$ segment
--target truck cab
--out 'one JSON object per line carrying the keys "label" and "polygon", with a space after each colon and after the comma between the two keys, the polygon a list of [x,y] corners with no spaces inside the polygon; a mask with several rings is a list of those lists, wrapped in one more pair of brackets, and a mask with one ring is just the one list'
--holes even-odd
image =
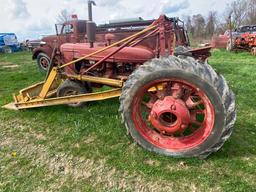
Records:
{"label": "truck cab", "polygon": [[13,33],[0,33],[0,52],[9,53],[15,52],[20,50],[20,44],[18,43],[17,36]]}
{"label": "truck cab", "polygon": [[55,25],[56,31],[56,35],[52,35],[43,37],[39,43],[39,46],[34,49],[33,52],[33,57],[32,55],[33,60],[36,60],[40,70],[45,71],[48,69],[54,48],[59,49],[62,44],[67,43],[81,43],[85,41],[86,29],[86,20],[71,20],[61,24],[57,24]]}

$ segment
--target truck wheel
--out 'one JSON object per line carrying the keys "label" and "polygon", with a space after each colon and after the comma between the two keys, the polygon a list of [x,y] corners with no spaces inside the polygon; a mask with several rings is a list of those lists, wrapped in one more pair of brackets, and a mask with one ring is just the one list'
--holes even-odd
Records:
{"label": "truck wheel", "polygon": [[40,71],[45,72],[47,72],[50,65],[50,58],[44,53],[39,53],[37,57],[37,63],[40,70]]}
{"label": "truck wheel", "polygon": [[173,56],[167,58],[155,59],[146,63],[137,69],[129,78],[124,85],[120,100],[120,111],[124,122],[129,134],[136,142],[147,150],[162,154],[169,156],[180,157],[196,157],[205,158],[212,153],[218,151],[223,145],[226,140],[231,136],[236,118],[235,101],[235,97],[233,93],[229,88],[223,76],[218,76],[209,64],[202,65],[192,58],[181,59]]}
{"label": "truck wheel", "polygon": [[253,47],[251,50],[251,54],[254,56],[256,56],[256,47]]}
{"label": "truck wheel", "polygon": [[[59,97],[72,96],[76,95],[85,94],[90,92],[88,88],[81,83],[76,81],[67,80],[58,88],[57,92],[57,96]],[[86,104],[83,102],[77,102],[79,103],[74,103],[68,104],[68,106],[73,107],[82,107]]]}
{"label": "truck wheel", "polygon": [[4,48],[3,46],[3,51],[5,54],[9,54],[13,53],[13,50],[10,48],[12,47],[6,46]]}

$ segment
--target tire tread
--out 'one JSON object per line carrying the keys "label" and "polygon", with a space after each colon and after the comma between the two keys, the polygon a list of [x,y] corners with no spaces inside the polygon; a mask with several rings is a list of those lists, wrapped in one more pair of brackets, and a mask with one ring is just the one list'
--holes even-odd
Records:
{"label": "tire tread", "polygon": [[[121,114],[122,120],[125,124],[128,133],[134,138],[129,132],[129,128],[124,118],[126,109],[130,99],[128,94],[135,83],[139,81],[142,77],[148,75],[154,71],[158,70],[169,69],[174,69],[185,70],[195,74],[200,77],[215,88],[219,95],[222,100],[225,110],[226,114],[225,125],[221,134],[221,137],[216,141],[214,145],[196,156],[200,158],[205,158],[214,152],[218,151],[230,137],[233,131],[233,127],[235,123],[236,119],[235,99],[235,95],[229,88],[227,83],[225,79],[222,75],[218,75],[212,67],[208,64],[202,64],[195,60],[194,58],[190,57],[181,58],[173,56],[170,56],[157,59],[147,62],[136,70],[129,78],[124,85],[122,93],[120,97],[120,106],[119,110]],[[135,141],[140,144],[138,140]]]}

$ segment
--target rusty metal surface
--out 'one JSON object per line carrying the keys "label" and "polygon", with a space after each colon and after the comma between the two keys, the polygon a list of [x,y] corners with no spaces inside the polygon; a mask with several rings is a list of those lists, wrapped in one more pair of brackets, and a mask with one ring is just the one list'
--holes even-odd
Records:
{"label": "rusty metal surface", "polygon": [[229,37],[225,35],[219,35],[221,36],[216,36],[212,37],[211,44],[212,47],[215,48],[226,48],[227,46],[227,42],[228,44]]}
{"label": "rusty metal surface", "polygon": [[[151,26],[157,26],[153,28],[148,27],[145,32],[145,34],[140,32],[129,37],[130,39],[126,42],[122,42],[123,40],[119,41],[124,44],[113,42],[110,47],[103,51],[101,51],[106,45],[98,42],[94,43],[94,47],[91,49],[90,44],[86,43],[79,43],[75,44],[69,43],[63,44],[60,49],[64,59],[64,63],[72,62],[72,65],[68,64],[63,66],[67,74],[78,74],[85,75],[89,72],[99,77],[117,78],[119,76],[129,76],[138,66],[143,64],[147,61],[162,56],[164,57],[169,55],[173,55],[174,51],[174,47],[176,44],[176,35],[173,24],[165,15],[163,15],[153,22]],[[89,54],[100,51],[99,53],[92,55]],[[127,70],[127,64],[130,65],[129,70]],[[79,61],[73,62],[73,61],[78,59],[80,57]],[[126,68],[123,70],[118,70],[121,68]],[[88,55],[88,57],[84,58],[85,55]],[[150,42],[149,45],[146,43]],[[106,35],[110,36],[109,34]]]}
{"label": "rusty metal surface", "polygon": [[191,52],[193,57],[203,62],[209,57],[211,56],[211,52],[210,52],[212,48],[212,46],[208,46],[206,47],[193,49],[188,52]]}
{"label": "rusty metal surface", "polygon": [[[33,52],[33,59],[36,59],[37,55],[41,52],[46,53],[50,58],[52,54],[53,48],[57,43],[57,47],[59,47],[65,43],[86,43],[85,35],[86,37],[86,29],[87,29],[86,25],[87,21],[85,20],[71,20],[62,24],[65,25],[73,25],[73,33],[69,34],[61,34],[48,36],[43,38],[42,41],[47,43],[46,45],[37,47]],[[107,44],[106,37],[107,34],[112,34],[113,38],[112,43],[118,41],[134,34],[146,28],[156,20],[142,20],[144,21],[130,22],[123,22],[112,24],[98,25],[96,31],[96,42],[103,44]],[[168,18],[169,23],[173,25],[176,34],[177,40],[176,44],[179,45],[188,46],[189,42],[186,31],[185,32],[184,26],[180,25],[181,20],[174,18]],[[156,44],[155,40],[151,38],[142,42],[142,45],[151,49],[155,49],[155,44]],[[63,28],[61,30],[63,33]]]}
{"label": "rusty metal surface", "polygon": [[[122,50],[118,52],[113,56],[106,60],[108,62],[142,62],[142,63],[147,61],[153,58],[155,56],[154,55],[153,51],[150,51],[142,48],[132,47],[127,47]],[[66,62],[71,60],[69,59],[72,58],[79,58],[83,56],[98,50],[100,48],[102,48],[102,46],[98,46],[97,43],[94,48],[90,48],[88,44],[65,44],[61,46],[61,52],[65,53],[64,56]],[[104,52],[92,57],[88,58],[88,60],[94,60],[96,61],[101,59],[105,57],[112,52],[118,49],[118,47],[114,47],[110,49],[109,49]]]}
{"label": "rusty metal surface", "polygon": [[[165,57],[174,54],[174,49],[176,42],[176,35],[173,24],[166,15],[162,15],[145,29],[124,39],[106,46],[101,43],[96,43],[92,48],[90,43],[67,43],[62,45],[60,49],[61,55],[64,59],[65,64],[54,67],[52,69],[44,83],[37,84],[21,91],[20,95],[14,97],[16,108],[22,109],[47,106],[80,102],[93,101],[106,99],[116,97],[120,95],[124,80],[119,78],[128,76],[138,67],[148,61],[156,57]],[[96,93],[59,98],[55,97],[54,94],[59,86],[58,82],[67,78],[80,81],[91,82],[93,87],[94,83],[108,86],[119,87],[119,89],[115,89],[105,92]],[[194,56],[200,58],[208,54],[211,47],[207,47],[202,49],[196,49],[190,51]],[[147,40],[151,40],[154,48],[148,47],[143,43]]]}
{"label": "rusty metal surface", "polygon": [[243,34],[235,39],[235,45],[234,49],[239,49],[251,51],[255,46],[256,48],[256,34],[252,34],[246,33],[247,34]]}
{"label": "rusty metal surface", "polygon": [[[197,146],[204,142],[211,132],[213,128],[215,116],[214,107],[205,92],[190,82],[175,78],[161,78],[149,82],[140,87],[140,88],[135,95],[131,107],[131,114],[132,120],[137,131],[141,134],[143,138],[157,146],[166,150],[177,151],[188,149],[197,145]],[[204,105],[203,109],[194,110],[197,105]],[[157,88],[155,92],[149,93],[151,87]],[[197,116],[199,113],[203,118],[199,120]],[[160,91],[157,85],[161,85],[162,89]],[[152,127],[156,130],[158,131],[152,131]],[[183,90],[188,88],[188,92]]]}

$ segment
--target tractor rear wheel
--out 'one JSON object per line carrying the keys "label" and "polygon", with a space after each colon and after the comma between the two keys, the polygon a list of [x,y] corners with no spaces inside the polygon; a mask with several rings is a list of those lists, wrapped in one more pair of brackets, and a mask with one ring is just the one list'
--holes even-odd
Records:
{"label": "tractor rear wheel", "polygon": [[226,140],[231,136],[236,118],[235,101],[235,97],[233,93],[229,88],[223,76],[217,75],[210,65],[206,64],[202,65],[194,59],[190,57],[183,59],[172,56],[167,58],[155,59],[146,63],[137,69],[129,78],[126,82],[120,98],[120,111],[124,122],[129,134],[140,145],[148,150],[169,156],[182,157],[197,157],[204,158],[220,149]]}
{"label": "tractor rear wheel", "polygon": [[[58,88],[57,92],[57,96],[59,97],[72,96],[83,94],[89,93],[90,92],[88,88],[81,83],[76,81],[67,80]],[[76,103],[72,103],[68,104],[68,106],[73,107],[82,107],[86,104],[83,102],[80,102]]]}

